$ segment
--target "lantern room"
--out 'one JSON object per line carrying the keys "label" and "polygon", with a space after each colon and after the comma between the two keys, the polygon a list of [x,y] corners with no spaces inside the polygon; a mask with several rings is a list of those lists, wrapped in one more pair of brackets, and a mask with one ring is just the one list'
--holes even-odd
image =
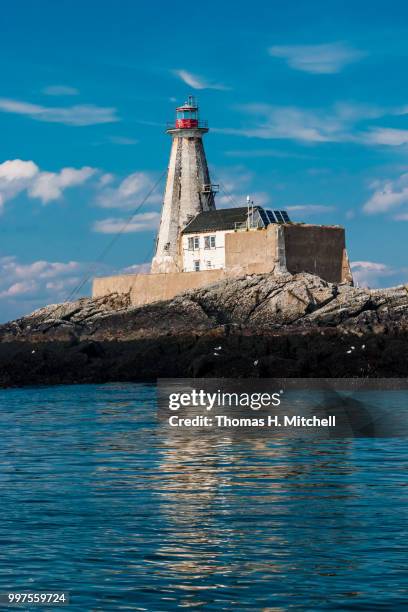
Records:
{"label": "lantern room", "polygon": [[199,124],[198,117],[198,107],[195,99],[193,96],[189,96],[187,100],[183,106],[177,107],[176,112],[176,128],[189,129],[193,128],[197,128]]}

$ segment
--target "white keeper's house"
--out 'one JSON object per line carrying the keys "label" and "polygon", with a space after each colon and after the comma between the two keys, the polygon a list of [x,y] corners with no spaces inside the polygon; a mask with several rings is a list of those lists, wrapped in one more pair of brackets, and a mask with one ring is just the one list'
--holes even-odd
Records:
{"label": "white keeper's house", "polygon": [[234,232],[262,229],[273,223],[286,223],[290,222],[286,211],[278,211],[264,210],[261,206],[252,206],[227,209],[221,209],[201,212],[189,222],[182,232],[181,248],[182,252],[182,272],[197,272],[205,270],[225,269],[225,235]]}

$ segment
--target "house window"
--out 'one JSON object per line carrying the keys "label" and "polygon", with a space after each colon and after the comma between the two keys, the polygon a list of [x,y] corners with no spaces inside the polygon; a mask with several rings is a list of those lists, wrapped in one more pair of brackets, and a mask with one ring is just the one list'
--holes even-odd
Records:
{"label": "house window", "polygon": [[188,237],[188,250],[198,250],[199,248],[199,236],[196,236],[192,237]]}
{"label": "house window", "polygon": [[199,270],[200,272],[200,262],[199,260],[195,260],[194,263],[194,271],[198,272]]}
{"label": "house window", "polygon": [[214,249],[216,245],[215,239],[215,235],[211,235],[213,236],[205,236],[204,241],[204,248],[207,249]]}
{"label": "house window", "polygon": [[211,261],[207,261],[206,263],[207,267],[207,269],[211,269],[212,267],[212,263]]}

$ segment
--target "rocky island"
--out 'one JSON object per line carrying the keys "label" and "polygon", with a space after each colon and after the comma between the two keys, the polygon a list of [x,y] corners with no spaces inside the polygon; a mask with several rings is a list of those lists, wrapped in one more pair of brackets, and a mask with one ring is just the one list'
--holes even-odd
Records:
{"label": "rocky island", "polygon": [[202,289],[191,290],[171,300],[133,308],[127,296],[114,294],[97,299],[83,298],[75,302],[48,306],[19,319],[0,326],[0,386],[42,385],[120,381],[147,381],[162,377],[408,377],[408,286],[372,290],[327,282],[311,274],[285,275],[278,277],[265,274],[225,280]]}

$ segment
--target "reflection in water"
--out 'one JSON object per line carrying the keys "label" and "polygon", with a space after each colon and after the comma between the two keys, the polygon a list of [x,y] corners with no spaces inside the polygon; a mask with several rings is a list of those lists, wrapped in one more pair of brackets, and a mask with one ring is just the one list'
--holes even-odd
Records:
{"label": "reflection in water", "polygon": [[[212,587],[222,590],[235,573],[243,573],[239,588],[250,591],[253,575],[266,584],[294,572],[298,576],[305,571],[305,560],[319,551],[323,531],[326,550],[334,549],[344,542],[348,502],[353,496],[352,488],[345,476],[352,471],[349,461],[349,441],[341,440],[332,445],[295,440],[274,440],[272,446],[266,439],[245,442],[206,433],[198,439],[189,431],[167,430],[168,437],[164,441],[160,471],[163,475],[160,508],[174,532],[183,534],[184,547],[166,542],[160,546],[158,554],[165,556],[174,576],[176,589],[194,589],[196,580],[204,575],[224,575],[224,583]],[[350,559],[328,557],[319,560],[312,572],[322,575],[333,575],[342,569],[351,568]],[[301,505],[311,497],[315,500],[312,508]],[[311,509],[313,520],[307,524]],[[205,554],[196,554],[199,546]],[[243,594],[237,591],[236,597],[240,600]],[[316,511],[320,521],[316,526]],[[268,594],[264,606],[270,602]],[[224,600],[221,594],[219,604]],[[320,536],[316,541],[316,531]]]}
{"label": "reflection in water", "polygon": [[71,610],[171,610],[180,607],[201,607],[210,610],[288,610],[405,609],[404,576],[406,518],[405,477],[407,443],[404,439],[317,440],[236,438],[209,432],[194,433],[166,428],[155,417],[155,387],[138,385],[104,385],[33,390],[13,390],[0,392],[0,451],[2,490],[0,513],[0,592],[8,588],[71,590]]}

